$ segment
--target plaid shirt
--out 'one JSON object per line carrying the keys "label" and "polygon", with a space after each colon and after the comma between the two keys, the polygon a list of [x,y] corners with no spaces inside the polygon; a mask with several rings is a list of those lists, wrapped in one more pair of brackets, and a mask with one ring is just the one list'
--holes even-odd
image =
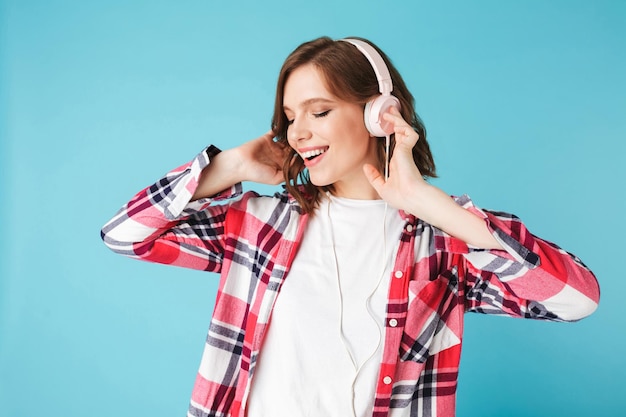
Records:
{"label": "plaid shirt", "polygon": [[[599,297],[599,288],[594,276],[579,259],[551,243],[533,236],[514,215],[477,209],[467,197],[456,198],[457,203],[481,218],[505,250],[483,250],[472,247],[411,215],[402,213],[406,224],[400,237],[388,295],[383,356],[378,378],[373,416],[454,416],[455,400],[464,316],[466,311],[559,321],[577,320],[595,311]],[[102,236],[107,246],[116,252],[133,258],[219,273],[221,277],[213,314],[199,370],[192,394],[188,416],[243,416],[252,384],[255,366],[274,303],[298,249],[308,217],[293,198],[284,193],[269,197],[250,192],[243,194],[239,184],[212,198],[190,202],[201,171],[220,150],[210,146],[194,159],[139,193],[103,227]],[[227,204],[212,204],[225,199]]]}

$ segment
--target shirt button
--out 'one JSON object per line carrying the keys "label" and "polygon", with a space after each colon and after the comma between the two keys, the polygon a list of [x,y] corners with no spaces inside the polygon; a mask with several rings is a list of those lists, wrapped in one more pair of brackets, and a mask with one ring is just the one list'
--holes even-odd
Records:
{"label": "shirt button", "polygon": [[402,278],[403,276],[403,272],[399,270],[395,272],[394,275],[397,278]]}
{"label": "shirt button", "polygon": [[393,379],[389,376],[387,376],[383,378],[383,382],[386,386],[387,385],[391,384],[392,380]]}
{"label": "shirt button", "polygon": [[409,233],[411,233],[413,229],[413,226],[410,224],[406,226],[406,231]]}
{"label": "shirt button", "polygon": [[389,321],[389,325],[392,327],[396,327],[398,325],[398,321],[395,319],[390,319]]}

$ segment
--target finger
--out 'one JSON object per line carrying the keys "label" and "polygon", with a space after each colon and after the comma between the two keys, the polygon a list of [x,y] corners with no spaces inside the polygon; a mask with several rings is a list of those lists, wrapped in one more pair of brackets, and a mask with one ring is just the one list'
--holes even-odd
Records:
{"label": "finger", "polygon": [[277,170],[277,171],[272,180],[271,185],[277,185],[285,181],[283,175],[282,170]]}
{"label": "finger", "polygon": [[404,119],[399,111],[394,107],[390,107],[383,115],[383,119],[388,122],[393,124],[395,126],[409,126],[409,125]]}
{"label": "finger", "polygon": [[419,139],[419,136],[412,126],[407,123],[401,116],[397,109],[391,107],[391,109],[395,114],[388,112],[383,115],[385,120],[393,125],[396,142],[396,147],[413,148]]}
{"label": "finger", "polygon": [[273,150],[281,165],[281,167],[285,160],[285,159],[289,158],[292,148],[289,146],[283,143],[276,142]]}
{"label": "finger", "polygon": [[289,146],[284,143],[279,142],[273,140],[275,135],[272,131],[268,131],[259,138],[268,146],[263,149],[269,149],[270,153],[274,157],[282,158],[286,156],[287,152],[288,152]]}
{"label": "finger", "polygon": [[[391,107],[388,111],[383,114],[383,119],[394,126],[394,133],[397,135],[402,135],[410,137],[417,134],[411,125],[404,119],[399,111],[395,108]],[[416,141],[418,137],[416,138],[411,138]]]}
{"label": "finger", "polygon": [[274,143],[274,139],[275,135],[271,130],[261,135],[259,139],[260,139],[265,142],[270,142]]}
{"label": "finger", "polygon": [[403,126],[397,127],[394,131],[396,134],[396,140],[397,144],[401,146],[405,146],[409,148],[413,148],[419,139],[419,135],[412,127],[407,125],[408,126]]}

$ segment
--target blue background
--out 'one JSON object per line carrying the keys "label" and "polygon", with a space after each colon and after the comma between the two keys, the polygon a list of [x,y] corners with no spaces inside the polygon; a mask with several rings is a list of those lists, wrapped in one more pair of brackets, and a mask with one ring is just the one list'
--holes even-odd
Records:
{"label": "blue background", "polygon": [[269,127],[277,73],[285,57],[301,42],[320,36],[363,36],[376,42],[392,58],[416,97],[418,113],[424,118],[441,179],[434,182],[450,194],[468,193],[479,206],[517,213],[532,231],[579,255],[598,275],[603,297],[597,313],[576,324],[560,324],[468,315],[458,395],[458,416],[623,416],[626,411],[626,320],[623,307],[626,155],[626,2],[601,0],[461,1],[260,1],[67,1],[5,0],[0,2],[0,113],[2,203],[0,281],[0,416],[184,416],[203,345],[217,284],[215,275],[134,261],[111,254],[100,241],[99,228],[139,189],[191,158],[209,142],[226,149],[264,133]]}

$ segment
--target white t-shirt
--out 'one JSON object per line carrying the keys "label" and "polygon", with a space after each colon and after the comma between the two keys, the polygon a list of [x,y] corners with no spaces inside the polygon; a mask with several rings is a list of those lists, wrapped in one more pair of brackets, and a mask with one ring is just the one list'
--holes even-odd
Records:
{"label": "white t-shirt", "polygon": [[371,415],[379,366],[382,358],[384,330],[389,281],[399,237],[404,223],[397,210],[387,206],[383,200],[356,200],[329,196],[324,199],[308,223],[301,245],[275,304],[270,323],[253,377],[247,408],[247,417],[295,417],[299,416],[342,417]]}

